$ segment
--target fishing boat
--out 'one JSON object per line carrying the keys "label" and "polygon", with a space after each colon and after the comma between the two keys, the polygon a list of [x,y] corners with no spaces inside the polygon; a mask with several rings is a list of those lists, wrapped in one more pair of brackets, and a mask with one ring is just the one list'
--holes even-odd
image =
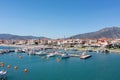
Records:
{"label": "fishing boat", "polygon": [[7,71],[1,70],[0,73],[0,78],[4,77],[7,73]]}
{"label": "fishing boat", "polygon": [[85,53],[87,52],[83,52],[81,56],[79,57],[82,59],[86,59],[91,57],[91,55],[87,54]]}
{"label": "fishing boat", "polygon": [[65,59],[69,58],[71,57],[67,54],[63,54],[61,55],[62,57],[60,58]]}

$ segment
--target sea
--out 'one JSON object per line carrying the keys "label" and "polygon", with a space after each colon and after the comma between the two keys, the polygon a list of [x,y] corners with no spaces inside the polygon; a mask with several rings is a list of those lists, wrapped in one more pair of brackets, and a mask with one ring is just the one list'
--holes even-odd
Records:
{"label": "sea", "polygon": [[[83,60],[78,57],[72,57],[68,59],[61,59],[60,62],[57,62],[56,59],[58,57],[47,58],[39,56],[31,56],[24,53],[20,53],[20,54],[12,52],[12,53],[0,55],[0,62],[4,62],[4,67],[0,67],[0,70],[4,70],[3,69],[8,71],[6,76],[6,80],[120,80],[120,54],[116,53],[104,54],[93,52],[88,53],[92,55],[93,56],[87,59]],[[13,49],[10,47],[0,47],[0,49]],[[28,69],[28,72],[24,72],[24,69]],[[19,58],[18,55],[22,55],[22,58]],[[18,66],[18,69],[14,69],[15,66]],[[10,65],[10,68],[7,68],[8,65]]]}

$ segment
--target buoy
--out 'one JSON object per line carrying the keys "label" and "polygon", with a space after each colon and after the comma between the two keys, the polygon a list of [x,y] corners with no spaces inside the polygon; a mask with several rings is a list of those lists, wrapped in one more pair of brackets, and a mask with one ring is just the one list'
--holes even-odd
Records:
{"label": "buoy", "polygon": [[4,62],[2,62],[0,63],[1,67],[4,67]]}
{"label": "buoy", "polygon": [[24,69],[24,72],[27,73],[28,71],[28,69]]}
{"label": "buoy", "polygon": [[15,71],[17,68],[18,70],[18,66],[14,66]]}
{"label": "buoy", "polygon": [[55,61],[60,62],[60,59],[58,58],[55,59],[57,60]]}
{"label": "buoy", "polygon": [[9,70],[10,66],[10,65],[8,65],[7,67]]}

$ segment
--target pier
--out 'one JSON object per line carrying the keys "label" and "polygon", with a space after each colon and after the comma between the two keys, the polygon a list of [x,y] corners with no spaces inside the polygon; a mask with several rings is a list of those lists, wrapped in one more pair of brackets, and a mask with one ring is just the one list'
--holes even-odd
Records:
{"label": "pier", "polygon": [[[30,55],[37,55],[41,56],[42,55],[46,56],[50,55],[48,56],[54,55],[62,57],[63,54],[68,54],[69,57],[74,57],[83,59],[87,59],[87,58],[91,57],[91,55],[85,54],[86,55],[81,55],[81,52],[77,50],[70,49],[72,51],[76,51],[73,53],[69,53],[69,52],[69,48],[67,53],[67,50],[63,50],[61,53],[61,51],[59,52],[60,49],[57,49],[52,47],[44,46],[45,47],[41,46],[37,46],[37,47],[33,45],[32,48],[30,45],[29,47],[25,46],[21,45],[23,46],[20,45],[21,47],[16,46],[15,49],[2,49],[0,50],[0,54],[7,54],[12,52],[19,53],[24,53]],[[51,49],[51,52],[49,52],[49,49]],[[18,57],[21,58],[21,56]],[[79,52],[76,52],[77,51]]]}

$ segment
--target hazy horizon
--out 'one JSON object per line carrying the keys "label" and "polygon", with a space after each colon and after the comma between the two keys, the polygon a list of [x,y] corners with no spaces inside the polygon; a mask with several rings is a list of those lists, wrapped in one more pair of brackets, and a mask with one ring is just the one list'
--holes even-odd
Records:
{"label": "hazy horizon", "polygon": [[[77,34],[73,35],[65,37],[67,36],[64,35],[63,37],[53,38],[40,35],[41,36],[29,35],[24,35],[16,34],[4,33],[0,33],[1,34],[3,34],[8,35],[6,34],[10,35],[23,36],[28,36],[39,37],[43,37],[53,39],[68,38],[76,35],[78,35],[81,33]],[[113,27],[106,27],[99,30],[93,31],[91,32],[94,32],[99,31],[106,28],[112,28],[117,27],[115,28],[120,28],[120,27],[116,26],[111,26]],[[87,33],[82,33],[80,34],[92,33],[90,32],[85,32]]]}

